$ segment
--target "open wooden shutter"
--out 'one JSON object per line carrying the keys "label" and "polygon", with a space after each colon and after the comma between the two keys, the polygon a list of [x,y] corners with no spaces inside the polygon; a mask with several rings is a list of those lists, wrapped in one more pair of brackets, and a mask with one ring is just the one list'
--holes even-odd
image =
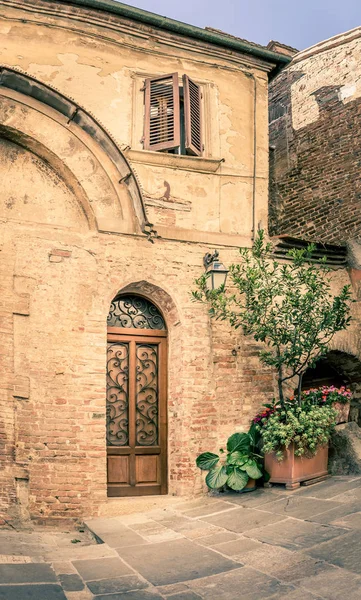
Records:
{"label": "open wooden shutter", "polygon": [[191,154],[200,156],[203,151],[202,129],[201,98],[202,100],[201,88],[186,75],[183,75],[184,110],[185,120],[185,149]]}
{"label": "open wooden shutter", "polygon": [[145,119],[144,142],[144,149],[157,151],[173,149],[180,146],[180,110],[178,73],[171,74],[154,78],[145,79]]}

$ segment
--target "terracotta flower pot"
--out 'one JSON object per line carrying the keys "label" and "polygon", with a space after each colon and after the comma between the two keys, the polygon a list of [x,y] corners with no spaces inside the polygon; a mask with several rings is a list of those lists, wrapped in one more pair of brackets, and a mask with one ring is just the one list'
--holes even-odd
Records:
{"label": "terracotta flower pot", "polygon": [[332,406],[337,412],[336,423],[338,424],[348,422],[348,420],[350,409],[350,403],[342,404],[344,403],[335,402]]}
{"label": "terracotta flower pot", "polygon": [[284,459],[280,462],[274,453],[265,454],[265,468],[270,476],[269,483],[282,483],[286,484],[286,489],[295,489],[300,486],[300,482],[310,480],[327,475],[328,455],[328,446],[319,447],[317,451],[316,455],[308,457],[299,457],[294,455],[294,444],[292,443],[284,452]]}
{"label": "terracotta flower pot", "polygon": [[253,479],[249,478],[249,479],[246,485],[243,489],[237,491],[227,487],[228,486],[224,486],[224,491],[230,491],[236,493],[240,493],[240,494],[254,491],[255,489],[256,491],[256,481]]}
{"label": "terracotta flower pot", "polygon": [[249,479],[245,487],[241,490],[240,489],[240,493],[245,493],[253,491],[256,489],[256,481],[253,479],[249,478]]}

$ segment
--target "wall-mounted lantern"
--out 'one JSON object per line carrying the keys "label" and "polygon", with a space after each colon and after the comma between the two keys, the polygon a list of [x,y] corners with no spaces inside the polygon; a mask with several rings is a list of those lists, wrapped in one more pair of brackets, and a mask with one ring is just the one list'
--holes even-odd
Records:
{"label": "wall-mounted lantern", "polygon": [[207,289],[211,291],[219,289],[221,286],[225,286],[228,272],[228,269],[224,265],[219,259],[219,254],[216,249],[213,254],[209,253],[206,254],[203,259],[203,263],[206,270],[207,277],[207,281],[206,283]]}

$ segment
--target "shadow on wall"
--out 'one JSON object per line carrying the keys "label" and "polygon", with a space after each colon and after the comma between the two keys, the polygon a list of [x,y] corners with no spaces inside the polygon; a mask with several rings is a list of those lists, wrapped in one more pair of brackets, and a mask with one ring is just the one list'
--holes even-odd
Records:
{"label": "shadow on wall", "polygon": [[361,426],[361,363],[358,358],[350,354],[332,349],[324,358],[317,362],[315,368],[307,370],[303,378],[303,389],[309,389],[313,387],[329,386],[333,385],[337,387],[345,386],[351,389],[352,395],[351,407],[349,420],[354,422]]}
{"label": "shadow on wall", "polygon": [[337,387],[346,386],[352,390],[352,396],[349,422],[337,426],[331,438],[329,456],[329,472],[333,475],[357,475],[361,473],[361,362],[354,355],[335,350],[329,352],[324,359],[320,360],[313,369],[308,369],[303,378],[303,389],[308,389],[312,387],[328,386],[333,385]]}
{"label": "shadow on wall", "polygon": [[318,119],[305,127],[295,130],[292,126],[292,112],[298,109],[297,105],[292,107],[291,94],[292,85],[303,76],[302,72],[290,72],[286,70],[271,84],[270,95],[270,142],[272,150],[270,158],[270,207],[269,226],[271,234],[286,234],[298,237],[305,237],[312,242],[317,240],[334,243],[340,243],[350,238],[358,236],[361,229],[361,181],[360,177],[361,153],[361,97],[344,103],[340,98],[340,86],[325,86],[313,92],[319,111]]}

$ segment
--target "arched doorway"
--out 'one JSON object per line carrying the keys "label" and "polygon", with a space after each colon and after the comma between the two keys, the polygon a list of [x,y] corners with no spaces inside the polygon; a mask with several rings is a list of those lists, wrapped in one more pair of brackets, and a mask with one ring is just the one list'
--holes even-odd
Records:
{"label": "arched doorway", "polygon": [[161,494],[167,494],[167,333],[165,321],[158,308],[146,298],[131,294],[120,294],[112,301],[108,319],[107,348],[107,456],[108,496],[131,496]]}

